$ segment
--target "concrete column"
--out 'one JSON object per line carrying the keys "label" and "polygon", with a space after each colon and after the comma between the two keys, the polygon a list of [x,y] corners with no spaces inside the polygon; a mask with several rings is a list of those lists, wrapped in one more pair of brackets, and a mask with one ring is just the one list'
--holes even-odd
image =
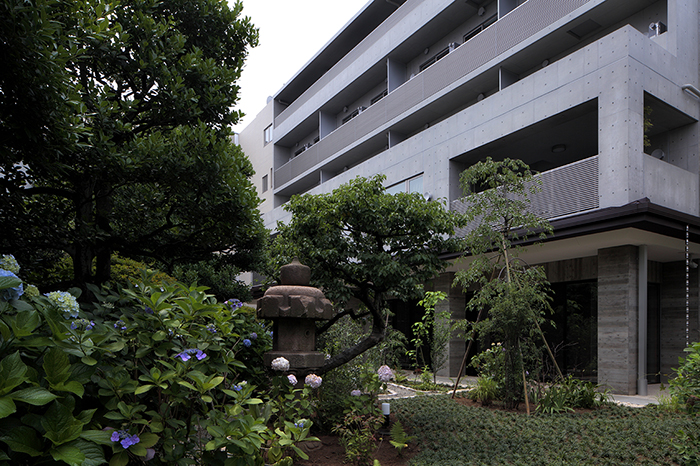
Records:
{"label": "concrete column", "polygon": [[639,245],[638,264],[638,306],[639,310],[638,315],[638,365],[637,369],[638,373],[637,390],[637,395],[647,396],[647,380],[646,376],[647,362],[647,303],[648,299],[647,290],[648,277],[647,258],[647,245]]}
{"label": "concrete column", "polygon": [[[634,70],[630,59],[622,59],[613,62],[597,71],[600,91],[598,98],[599,191],[600,207],[621,206],[645,197],[644,176],[643,124],[644,114],[644,92],[641,80],[633,79],[630,75]],[[624,41],[625,37],[620,36],[617,40]]]}
{"label": "concrete column", "polygon": [[598,383],[608,387],[615,393],[636,395],[637,387],[638,348],[637,344],[638,324],[637,320],[638,298],[638,248],[634,246],[623,246],[612,248],[598,250]]}
{"label": "concrete column", "polygon": [[[452,283],[454,278],[454,273],[447,272],[442,274],[432,282],[432,291],[441,291],[447,294],[447,298],[436,305],[436,314],[447,309],[450,313],[450,325],[459,320],[463,320],[465,315],[465,297],[459,288],[452,287]],[[465,342],[462,337],[457,336],[457,332],[454,332],[447,346],[448,360],[446,364],[437,374],[439,376],[456,377],[458,373],[466,348]]]}

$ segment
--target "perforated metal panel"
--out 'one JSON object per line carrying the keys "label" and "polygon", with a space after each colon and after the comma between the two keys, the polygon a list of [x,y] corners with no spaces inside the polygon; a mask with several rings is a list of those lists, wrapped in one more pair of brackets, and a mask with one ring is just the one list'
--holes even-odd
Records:
{"label": "perforated metal panel", "polygon": [[496,53],[499,54],[504,52],[566,15],[588,2],[588,0],[529,0],[512,12],[499,19],[492,27],[496,27],[497,39]]}
{"label": "perforated metal panel", "polygon": [[[545,219],[551,219],[599,208],[598,183],[598,155],[542,173],[538,177],[542,183],[540,192],[530,196],[530,211]],[[465,213],[469,208],[469,204],[460,200],[452,201],[451,209],[456,212]],[[476,219],[466,227],[456,232],[456,236],[464,236],[479,224],[480,219]]]}

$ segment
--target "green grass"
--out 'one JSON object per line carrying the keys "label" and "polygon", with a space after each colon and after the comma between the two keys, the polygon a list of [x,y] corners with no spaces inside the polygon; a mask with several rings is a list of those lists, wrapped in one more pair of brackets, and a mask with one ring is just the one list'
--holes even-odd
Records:
{"label": "green grass", "polygon": [[680,429],[696,433],[700,431],[700,419],[662,410],[657,407],[631,408],[611,405],[586,413],[543,415],[527,415],[459,405],[447,395],[438,395],[392,401],[392,411],[408,430],[417,437],[416,443],[422,451],[410,461],[411,466],[508,465],[665,465],[680,464],[673,442],[678,443],[677,435]]}

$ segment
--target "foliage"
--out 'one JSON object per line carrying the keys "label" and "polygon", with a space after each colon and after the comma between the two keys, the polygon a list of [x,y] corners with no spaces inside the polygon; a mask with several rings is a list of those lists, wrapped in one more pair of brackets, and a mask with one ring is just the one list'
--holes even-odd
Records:
{"label": "foliage", "polygon": [[[542,267],[530,267],[518,258],[521,247],[517,244],[536,234],[541,238],[552,231],[549,224],[530,211],[527,195],[537,192],[539,185],[522,161],[509,159],[497,163],[489,158],[464,171],[461,176],[461,183],[465,193],[470,193],[466,200],[469,207],[466,214],[468,221],[476,223],[476,227],[468,232],[465,238],[468,251],[474,258],[468,269],[457,271],[455,282],[466,290],[475,285],[478,289],[468,303],[469,308],[480,313],[487,312],[487,317],[475,324],[478,334],[484,343],[490,339],[501,341],[504,353],[504,369],[503,398],[508,408],[516,407],[524,395],[522,382],[523,366],[523,349],[531,346],[522,344],[541,337],[540,325],[544,320],[544,313],[550,310],[547,279]],[[473,193],[474,187],[485,188],[483,192]]]}
{"label": "foliage", "polygon": [[393,400],[392,413],[417,436],[416,444],[420,452],[410,461],[413,466],[458,466],[479,464],[500,465],[563,465],[567,464],[613,466],[624,464],[647,465],[676,464],[678,456],[672,443],[678,443],[676,435],[680,430],[697,432],[695,422],[684,414],[668,413],[653,407],[633,408],[611,405],[606,405],[588,413],[565,413],[546,416],[529,416],[508,411],[501,411],[461,405],[446,395]]}
{"label": "foliage", "polygon": [[683,350],[689,355],[684,358],[679,358],[679,367],[673,369],[676,375],[669,382],[669,391],[671,396],[679,403],[684,405],[686,410],[690,413],[696,413],[700,412],[700,342],[695,342]]}
{"label": "foliage", "polygon": [[401,457],[403,448],[407,447],[409,443],[415,440],[415,436],[409,435],[406,433],[401,422],[397,421],[392,425],[390,432],[391,438],[390,442],[397,450],[399,455]]}
{"label": "foliage", "polygon": [[239,268],[231,264],[227,263],[226,258],[220,255],[217,255],[207,260],[193,263],[180,264],[174,268],[173,274],[179,281],[187,283],[197,283],[200,285],[209,287],[208,292],[214,295],[220,300],[224,300],[231,296],[236,296],[245,303],[251,299],[250,287],[237,278],[241,272]]}
{"label": "foliage", "polygon": [[431,370],[434,374],[433,383],[435,383],[435,374],[447,363],[447,345],[451,336],[450,321],[450,312],[445,310],[436,313],[435,308],[438,303],[446,298],[446,294],[442,292],[427,291],[423,299],[417,303],[425,309],[422,319],[412,324],[412,331],[414,338],[410,340],[414,348],[406,353],[414,362],[415,368],[428,366],[422,348],[426,343],[429,348]]}
{"label": "foliage", "polygon": [[289,224],[278,223],[278,233],[270,253],[269,276],[277,276],[278,268],[295,257],[311,268],[312,285],[322,287],[326,296],[341,309],[354,297],[362,305],[358,315],[351,307],[337,314],[337,319],[347,315],[370,317],[371,331],[365,338],[334,356],[319,370],[324,373],[349,361],[383,340],[386,334],[387,312],[387,298],[396,297],[406,300],[417,299],[423,294],[422,285],[443,270],[448,263],[440,256],[446,252],[461,250],[461,241],[452,237],[459,217],[445,208],[442,202],[431,202],[416,193],[387,194],[383,186],[383,174],[369,179],[359,177],[327,194],[293,196],[284,208],[293,215]]}
{"label": "foliage", "polygon": [[684,466],[700,466],[700,434],[694,434],[690,432],[687,432],[682,429],[678,432],[677,437],[678,442],[673,444],[677,451],[677,452],[681,459],[681,464]]}
{"label": "foliage", "polygon": [[487,406],[491,404],[493,400],[497,399],[499,394],[499,389],[497,381],[492,378],[485,376],[477,377],[477,382],[476,387],[469,391],[469,397],[480,402],[483,406]]}
{"label": "foliage", "polygon": [[342,422],[338,424],[334,427],[333,431],[339,435],[340,442],[345,450],[347,460],[356,465],[361,466],[370,464],[372,454],[376,448],[376,433],[383,422],[383,415],[374,413],[364,410],[362,411],[351,411],[346,414]]}
{"label": "foliage", "polygon": [[346,406],[343,412],[344,418],[333,427],[332,432],[339,434],[340,442],[345,450],[347,459],[357,465],[365,465],[369,463],[372,454],[376,447],[376,435],[377,431],[384,421],[384,417],[378,405],[377,395],[381,392],[386,390],[386,383],[393,378],[393,371],[387,366],[381,366],[376,372],[367,370],[361,374],[361,379],[358,384],[358,388],[353,390],[350,397],[346,399]]}
{"label": "foliage", "polygon": [[62,2],[6,0],[0,5],[3,66],[0,77],[3,99],[0,105],[0,132],[3,136],[0,164],[0,245],[32,268],[48,254],[72,256],[74,283],[84,289],[86,283],[104,283],[110,279],[110,260],[113,250],[132,258],[154,257],[171,270],[174,264],[202,261],[222,250],[228,263],[246,269],[257,266],[266,236],[257,208],[260,201],[251,182],[252,166],[232,140],[230,127],[241,115],[232,109],[238,100],[238,80],[248,48],[257,44],[258,32],[242,14],[242,4],[211,0],[135,1],[98,0]]}
{"label": "foliage", "polygon": [[[99,301],[79,310],[73,297],[61,291],[45,296],[26,293],[19,299],[0,301],[0,459],[18,465],[52,461],[71,464],[123,466],[130,462],[148,460],[150,464],[263,465],[263,449],[273,445],[295,452],[294,443],[308,438],[311,421],[299,425],[299,419],[274,418],[282,428],[268,429],[278,401],[266,401],[256,394],[256,385],[266,382],[261,355],[271,348],[271,337],[250,310],[234,299],[221,304],[199,287],[177,283],[155,285],[145,273],[141,280],[118,290],[91,288]],[[20,279],[0,277],[0,291],[16,286]]]}
{"label": "foliage", "polygon": [[[340,423],[344,416],[344,411],[352,401],[351,390],[365,388],[366,377],[374,372],[374,368],[384,365],[398,366],[398,356],[405,352],[405,336],[400,332],[390,327],[387,330],[387,336],[383,341],[347,363],[328,372],[324,376],[324,382],[319,391],[318,420],[322,429],[330,430],[332,426]],[[340,353],[346,348],[354,345],[363,338],[367,332],[363,325],[362,319],[354,320],[349,316],[344,316],[319,337],[317,344],[319,351],[332,357]]]}

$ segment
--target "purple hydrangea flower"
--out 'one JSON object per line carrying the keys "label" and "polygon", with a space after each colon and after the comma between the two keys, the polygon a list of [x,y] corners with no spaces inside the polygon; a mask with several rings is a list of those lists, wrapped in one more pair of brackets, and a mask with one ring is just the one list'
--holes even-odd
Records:
{"label": "purple hydrangea flower", "polygon": [[147,314],[154,314],[154,312],[149,306],[145,306],[144,312]]}
{"label": "purple hydrangea flower", "polygon": [[394,378],[394,374],[392,370],[386,365],[382,365],[377,371],[380,381],[385,383],[388,382]]}
{"label": "purple hydrangea flower", "polygon": [[215,324],[211,323],[206,325],[206,330],[213,334],[218,332]]}
{"label": "purple hydrangea flower", "polygon": [[114,430],[110,438],[111,441],[114,442],[118,442],[120,439],[120,432],[116,430]]}
{"label": "purple hydrangea flower", "polygon": [[121,330],[126,330],[127,328],[126,324],[123,320],[119,319],[114,324],[114,328]]}
{"label": "purple hydrangea flower", "polygon": [[360,396],[362,394],[361,390],[357,389],[355,389],[351,391],[351,396]]}
{"label": "purple hydrangea flower", "polygon": [[257,333],[253,332],[249,335],[250,340],[256,340],[258,336]]}

